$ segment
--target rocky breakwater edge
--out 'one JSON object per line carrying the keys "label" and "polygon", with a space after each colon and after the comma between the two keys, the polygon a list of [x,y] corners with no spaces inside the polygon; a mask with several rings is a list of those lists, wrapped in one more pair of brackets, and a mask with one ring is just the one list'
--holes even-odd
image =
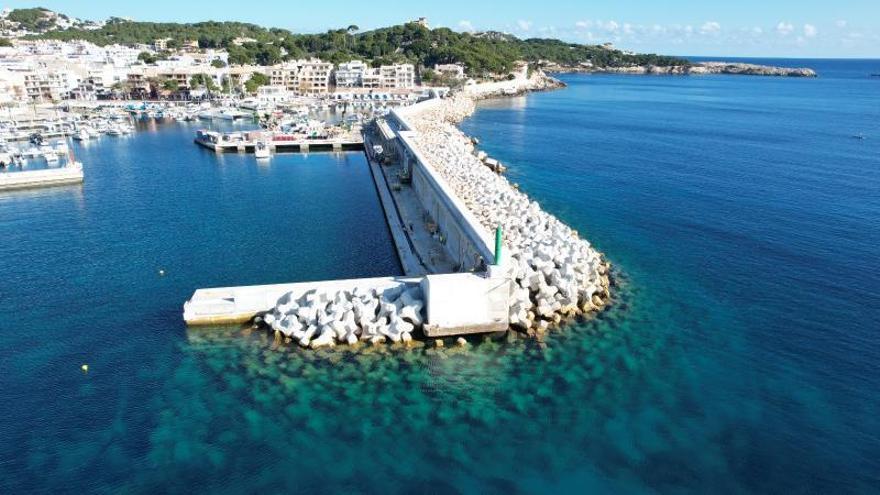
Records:
{"label": "rocky breakwater edge", "polygon": [[[501,226],[503,234],[503,244],[508,254],[507,268],[513,284],[509,317],[511,327],[538,337],[549,329],[575,317],[600,310],[611,300],[610,263],[573,229],[542,209],[538,204],[505,178],[489,170],[480,162],[471,139],[456,126],[475,111],[475,101],[466,94],[459,94],[423,111],[411,115],[411,121],[418,131],[417,140],[424,156],[489,233]],[[525,86],[526,91],[542,89],[534,86]]]}
{"label": "rocky breakwater edge", "polygon": [[424,305],[419,285],[401,283],[388,288],[355,288],[351,290],[324,290],[312,289],[298,298],[291,293],[284,294],[271,311],[255,319],[256,323],[266,326],[275,332],[275,343],[296,341],[300,346],[315,348],[335,346],[338,342],[353,345],[361,341],[377,345],[387,341],[408,343],[412,341],[412,332],[422,326]]}

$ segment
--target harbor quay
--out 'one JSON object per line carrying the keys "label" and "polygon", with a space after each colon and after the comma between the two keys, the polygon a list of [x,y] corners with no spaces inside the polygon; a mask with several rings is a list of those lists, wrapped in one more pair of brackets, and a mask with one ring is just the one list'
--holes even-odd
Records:
{"label": "harbor quay", "polygon": [[[487,167],[471,140],[455,126],[474,110],[474,101],[467,93],[447,98],[433,98],[408,107],[394,109],[383,118],[375,119],[363,128],[363,145],[405,277],[300,283],[296,284],[197,290],[184,305],[184,319],[188,325],[242,324],[252,321],[274,331],[276,338],[313,348],[361,342],[409,342],[417,335],[430,338],[517,329],[535,336],[571,317],[602,309],[610,297],[609,266],[603,256],[573,230],[548,213],[499,174]],[[548,80],[542,75],[519,82],[518,90],[545,89]],[[485,94],[511,94],[509,86]]]}
{"label": "harbor quay", "polygon": [[359,129],[355,132],[348,132],[335,136],[312,137],[304,135],[298,135],[272,131],[224,132],[205,130],[196,131],[195,143],[210,150],[221,153],[228,152],[255,152],[262,147],[269,152],[347,151],[354,151],[363,150],[364,142]]}
{"label": "harbor quay", "polygon": [[77,163],[72,163],[65,167],[48,169],[24,171],[12,173],[4,173],[0,174],[0,191],[7,190],[24,189],[65,185],[78,184],[84,182],[84,174],[81,164]]}

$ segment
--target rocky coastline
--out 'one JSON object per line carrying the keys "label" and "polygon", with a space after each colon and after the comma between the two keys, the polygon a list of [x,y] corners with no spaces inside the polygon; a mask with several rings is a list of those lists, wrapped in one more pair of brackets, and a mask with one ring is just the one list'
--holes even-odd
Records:
{"label": "rocky coastline", "polygon": [[534,70],[529,76],[515,79],[488,83],[483,83],[465,86],[461,89],[460,94],[464,95],[474,100],[499,97],[503,97],[518,96],[526,93],[538,91],[546,91],[565,88],[566,84],[560,80],[546,74],[546,72],[541,70]]}
{"label": "rocky coastline", "polygon": [[606,67],[551,65],[544,66],[543,70],[553,73],[600,73],[646,75],[742,75],[780,77],[803,77],[810,78],[819,76],[814,70],[809,68],[792,68],[741,63],[719,62],[701,62],[690,65],[664,66],[647,65],[619,67]]}

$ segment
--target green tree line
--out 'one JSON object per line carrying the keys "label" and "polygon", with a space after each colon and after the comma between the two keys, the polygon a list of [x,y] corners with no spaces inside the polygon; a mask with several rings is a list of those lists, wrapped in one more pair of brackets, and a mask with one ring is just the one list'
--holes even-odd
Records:
{"label": "green tree line", "polygon": [[[599,67],[611,67],[633,65],[687,65],[687,61],[679,58],[655,55],[632,55],[600,46],[568,43],[552,39],[520,39],[503,33],[459,33],[446,28],[429,29],[416,23],[411,23],[363,32],[354,25],[317,34],[298,34],[279,28],[266,29],[252,24],[233,22],[167,23],[137,22],[112,18],[103,28],[95,30],[71,29],[49,32],[35,37],[65,40],[81,39],[100,45],[113,44],[148,44],[157,39],[170,38],[169,47],[179,46],[184,41],[198,41],[200,48],[223,48],[228,51],[230,64],[274,65],[282,61],[312,56],[334,63],[363,59],[376,66],[387,63],[407,62],[428,67],[438,63],[461,63],[472,76],[509,71],[517,60],[535,61],[545,60],[561,64],[572,65],[588,61]],[[237,38],[248,38],[255,41],[239,44],[233,42]]]}

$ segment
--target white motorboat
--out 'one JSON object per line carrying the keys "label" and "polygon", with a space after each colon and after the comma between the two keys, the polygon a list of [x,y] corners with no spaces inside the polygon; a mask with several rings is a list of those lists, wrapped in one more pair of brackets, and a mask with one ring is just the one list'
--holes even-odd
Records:
{"label": "white motorboat", "polygon": [[23,149],[21,153],[23,157],[32,158],[36,157],[40,155],[40,150],[34,146],[30,146],[24,149]]}
{"label": "white motorboat", "polygon": [[271,154],[269,146],[263,141],[258,141],[255,146],[255,157],[258,159],[265,159],[270,158]]}
{"label": "white motorboat", "polygon": [[47,162],[56,162],[59,160],[59,156],[53,151],[49,151],[51,152],[46,152],[42,155]]}
{"label": "white motorboat", "polygon": [[77,133],[72,136],[73,139],[80,141],[87,141],[91,139],[91,135],[89,133],[85,128],[81,128]]}

